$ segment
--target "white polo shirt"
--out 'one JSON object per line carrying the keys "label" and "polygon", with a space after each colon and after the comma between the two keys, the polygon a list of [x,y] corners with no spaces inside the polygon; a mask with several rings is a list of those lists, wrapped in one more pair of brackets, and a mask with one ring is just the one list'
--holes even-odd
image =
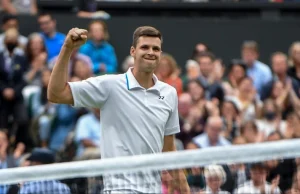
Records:
{"label": "white polo shirt", "polygon": [[[178,104],[177,93],[174,87],[160,81],[153,74],[154,86],[148,89],[141,87],[135,78],[132,73],[132,67],[126,73],[115,75],[107,75],[90,78],[84,81],[78,82],[69,82],[73,97],[75,107],[95,107],[101,109],[101,158],[107,158],[155,153],[158,153],[162,151],[164,140],[164,136],[171,135],[179,132]],[[105,177],[104,186],[104,190],[124,190],[129,189],[144,193],[161,193],[160,172],[144,172],[127,175],[114,175]]]}

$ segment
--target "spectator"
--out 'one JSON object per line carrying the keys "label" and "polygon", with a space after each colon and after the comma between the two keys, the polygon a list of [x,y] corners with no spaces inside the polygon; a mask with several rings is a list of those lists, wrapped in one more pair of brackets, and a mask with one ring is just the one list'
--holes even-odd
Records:
{"label": "spectator", "polygon": [[38,9],[37,5],[36,0],[2,0],[2,6],[5,12],[6,12],[10,14],[28,14],[33,15],[37,14],[38,10]]}
{"label": "spectator", "polygon": [[293,182],[291,190],[291,194],[299,194],[300,190],[300,168],[299,166],[294,174],[293,178]]}
{"label": "spectator", "polygon": [[[77,61],[83,61],[81,62],[87,66],[84,67],[88,70],[92,70],[93,64],[89,56],[85,55],[86,54],[79,53],[79,49],[75,49],[72,53],[70,57],[69,64],[69,72],[70,76],[74,76],[74,66]],[[55,56],[55,57],[51,59],[48,65],[50,69],[53,69],[54,66],[57,61],[58,57],[59,56]]]}
{"label": "spectator", "polygon": [[206,182],[206,186],[205,190],[200,192],[200,194],[209,194],[213,193],[224,194],[229,194],[229,192],[221,190],[221,186],[226,182],[226,174],[222,166],[218,165],[210,165],[206,167],[205,166],[204,174]]}
{"label": "spectator", "polygon": [[63,33],[57,32],[56,25],[56,21],[51,14],[47,13],[43,13],[38,16],[38,21],[41,31],[42,36],[44,39],[48,55],[47,56],[47,62],[48,62],[54,57],[58,55],[62,46],[64,42],[65,36]]}
{"label": "spectator", "polygon": [[241,144],[248,143],[256,143],[261,142],[263,141],[265,137],[264,134],[259,131],[255,122],[253,121],[247,121],[243,123],[242,123],[240,131],[240,136],[236,137],[234,140],[234,142],[244,142]]}
{"label": "spectator", "polygon": [[[56,192],[62,194],[71,194],[70,189],[68,186],[58,181],[54,180],[44,180],[46,181],[40,180],[42,181],[32,181],[26,182],[21,186],[19,194],[20,193],[24,194],[41,193],[52,193]],[[30,166],[34,166],[47,164],[51,164],[55,162],[55,156],[49,149],[35,148],[30,155],[27,160],[30,161]]]}
{"label": "spectator", "polygon": [[77,157],[81,157],[83,153],[89,149],[90,148],[98,148],[99,152],[100,152],[100,123],[100,110],[98,109],[92,109],[91,112],[85,115],[81,116],[77,122],[75,130],[76,130],[75,135],[75,140],[78,145],[77,152]]}
{"label": "spectator", "polygon": [[298,81],[298,85],[300,82],[300,49],[300,42],[298,41],[296,42],[295,42],[290,46],[289,53],[289,58],[291,67],[290,68],[288,72],[289,75]]}
{"label": "spectator", "polygon": [[89,25],[89,40],[80,48],[79,52],[84,54],[90,57],[93,63],[93,73],[97,75],[97,74],[104,73],[116,73],[117,71],[117,61],[115,52],[113,46],[107,42],[109,38],[108,29],[106,23],[102,21],[98,20],[94,21],[92,21]]}
{"label": "spectator", "polygon": [[209,92],[209,98],[214,101],[219,105],[223,100],[224,98],[224,92],[221,83],[217,80],[217,76],[218,77],[216,73],[214,64],[215,60],[215,56],[211,53],[207,52],[202,52],[196,56],[196,60],[198,63],[200,67],[201,74],[199,78],[208,90]]}
{"label": "spectator", "polygon": [[241,49],[242,57],[243,61],[246,63],[247,67],[247,75],[252,78],[253,82],[253,84],[259,95],[261,95],[262,91],[262,87],[272,79],[272,74],[270,68],[265,64],[259,61],[258,62],[259,54],[259,50],[257,42],[253,41],[245,41],[242,46],[242,51]]}
{"label": "spectator", "polygon": [[26,52],[29,64],[30,64],[30,68],[28,72],[26,73],[25,78],[28,84],[37,86],[41,86],[41,71],[46,67],[47,57],[47,52],[46,48],[45,43],[42,36],[38,33],[34,33],[30,35],[29,34],[29,38],[28,43],[26,48]]}
{"label": "spectator", "polygon": [[189,82],[189,81],[194,80],[200,77],[201,74],[199,65],[196,61],[192,60],[188,60],[186,63],[185,67],[186,71],[186,74],[182,76],[181,77],[181,78],[183,82],[183,90],[185,91],[187,90],[187,86]]}
{"label": "spectator", "polygon": [[[5,33],[8,29],[13,28],[17,29],[18,31],[19,26],[19,22],[17,18],[17,16],[8,14],[7,14],[3,16],[2,21],[2,29],[3,33],[1,34],[0,35],[0,51],[1,51],[5,50],[5,46],[4,41]],[[27,41],[27,37],[23,36],[19,33],[18,38],[18,42],[20,47],[23,49],[25,48],[28,40]]]}
{"label": "spectator", "polygon": [[127,72],[130,67],[133,67],[134,63],[134,58],[130,55],[128,56],[124,59],[124,60],[122,64],[122,70],[123,72]]}
{"label": "spectator", "polygon": [[245,63],[242,60],[238,59],[234,59],[231,61],[229,73],[227,78],[225,78],[222,85],[225,91],[225,95],[234,96],[238,94],[238,89],[237,89],[239,84],[246,75],[247,67]]}
{"label": "spectator", "polygon": [[220,134],[223,129],[223,123],[221,118],[219,117],[209,117],[207,123],[205,130],[205,133],[204,133],[193,138],[193,142],[200,148],[206,148],[214,146],[226,146],[231,145],[231,143],[223,137]]}
{"label": "spectator", "polygon": [[[6,31],[4,40],[6,47],[5,51],[0,52],[0,91],[1,95],[0,100],[2,102],[0,106],[0,119],[0,127],[9,129],[9,133],[17,138],[17,141],[27,141],[27,122],[28,120],[23,98],[22,91],[26,83],[23,78],[26,71],[27,71],[28,67],[27,59],[23,56],[16,53],[16,48],[18,44],[18,32],[14,27]],[[9,128],[9,118],[12,114],[14,119],[13,121],[14,128]]]}
{"label": "spectator", "polygon": [[261,98],[263,100],[270,96],[272,88],[273,83],[278,80],[282,83],[285,88],[289,83],[290,81],[292,84],[292,88],[297,96],[299,97],[300,95],[300,86],[296,79],[288,75],[288,60],[287,55],[281,52],[274,52],[271,57],[272,69],[274,73],[274,78],[263,87],[263,90]]}
{"label": "spectator", "polygon": [[207,44],[200,42],[195,45],[191,59],[196,59],[194,58],[198,56],[197,55],[203,52],[211,52],[211,50],[208,46]]}
{"label": "spectator", "polygon": [[91,66],[90,66],[84,61],[79,59],[75,61],[73,67],[72,66],[72,71],[71,75],[72,77],[76,77],[80,79],[81,80],[85,80],[89,78],[93,75],[92,72]]}
{"label": "spectator", "polygon": [[48,147],[48,144],[50,136],[52,124],[53,121],[56,113],[56,109],[54,104],[48,102],[47,97],[47,90],[51,72],[49,69],[45,68],[41,71],[41,79],[42,85],[38,88],[40,89],[31,95],[29,104],[30,114],[32,118],[31,134],[35,143],[36,146],[47,147]]}
{"label": "spectator", "polygon": [[164,53],[161,57],[160,62],[156,70],[156,74],[159,80],[164,82],[172,86],[176,89],[178,97],[179,96],[180,96],[182,92],[183,87],[182,84],[182,80],[178,77],[179,75],[179,69],[175,60],[171,55]]}
{"label": "spectator", "polygon": [[110,19],[110,15],[106,12],[101,10],[100,11],[95,0],[87,0],[89,1],[84,0],[80,0],[76,2],[78,2],[77,9],[78,9],[77,16],[83,18],[103,19]]}
{"label": "spectator", "polygon": [[281,192],[278,186],[279,182],[279,177],[277,177],[272,180],[272,184],[267,183],[266,179],[267,177],[267,168],[264,164],[260,163],[253,163],[255,164],[251,164],[250,171],[251,180],[246,182],[246,183],[239,186],[235,192],[237,194],[246,194],[244,193],[251,194],[261,193],[270,194],[280,194]]}

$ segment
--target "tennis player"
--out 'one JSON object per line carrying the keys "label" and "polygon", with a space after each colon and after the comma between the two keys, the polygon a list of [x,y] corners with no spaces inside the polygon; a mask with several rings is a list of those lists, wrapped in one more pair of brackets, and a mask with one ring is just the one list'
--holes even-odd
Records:
{"label": "tennis player", "polygon": [[[88,32],[83,29],[74,28],[70,30],[61,49],[58,59],[53,69],[50,80],[48,90],[48,100],[54,103],[70,104],[76,107],[81,107],[100,108],[101,112],[101,158],[107,158],[155,153],[163,152],[175,151],[175,147],[174,134],[179,133],[178,103],[176,90],[172,87],[158,80],[153,73],[159,62],[161,56],[162,34],[156,29],[149,26],[143,26],[136,29],[133,35],[133,41],[129,52],[134,59],[134,66],[123,74],[97,76],[78,82],[68,82],[68,62],[73,50],[84,44],[87,40]],[[162,193],[160,172],[145,172],[113,175],[104,177],[104,193]],[[183,193],[189,193],[190,191],[185,176],[181,170],[170,171],[173,178],[171,186],[171,190],[175,189]]]}

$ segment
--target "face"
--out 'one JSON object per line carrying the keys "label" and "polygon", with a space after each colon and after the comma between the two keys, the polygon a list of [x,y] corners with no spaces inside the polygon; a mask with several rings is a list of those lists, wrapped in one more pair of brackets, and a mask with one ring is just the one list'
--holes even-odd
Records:
{"label": "face", "polygon": [[201,73],[206,77],[208,77],[212,72],[214,68],[214,65],[212,60],[208,57],[200,57],[198,60],[198,62],[200,66]]}
{"label": "face", "polygon": [[267,141],[276,141],[281,140],[281,138],[279,134],[277,133],[274,134],[269,136],[268,135]]}
{"label": "face", "polygon": [[42,73],[42,82],[43,86],[46,86],[47,88],[50,79],[51,73],[49,70],[44,70]]}
{"label": "face", "polygon": [[292,54],[292,59],[297,62],[299,63],[300,61],[300,46],[298,45],[294,46],[294,48],[292,49],[292,53],[291,56]]}
{"label": "face", "polygon": [[255,185],[261,185],[265,183],[267,175],[267,173],[265,169],[251,169],[250,171],[250,175],[252,180]]}
{"label": "face", "polygon": [[281,94],[284,88],[284,84],[283,86],[282,82],[278,81],[274,83],[274,86],[272,92],[272,97],[275,98],[279,97]]}
{"label": "face", "polygon": [[137,68],[139,72],[143,72],[148,73],[154,72],[160,61],[161,53],[161,40],[157,37],[149,37],[143,36],[138,39],[136,47],[131,47],[130,53],[133,58],[134,58],[135,64],[135,68]]}
{"label": "face", "polygon": [[223,116],[227,115],[231,115],[233,117],[237,116],[235,115],[237,114],[233,104],[230,102],[224,102],[222,106],[222,107],[221,111]]}
{"label": "face", "polygon": [[192,101],[191,97],[184,94],[183,96],[182,94],[179,98],[178,105],[178,110],[180,115],[184,117],[188,115],[190,110]]}
{"label": "face", "polygon": [[247,123],[246,125],[245,123],[244,129],[243,136],[247,141],[248,142],[254,142],[256,141],[257,133],[254,127],[251,123]]}
{"label": "face", "polygon": [[89,68],[87,68],[87,65],[82,61],[78,60],[74,65],[74,72],[75,76],[79,77],[81,79],[86,79],[88,77],[89,73]]}
{"label": "face", "polygon": [[42,52],[43,52],[44,45],[43,44],[43,40],[41,36],[35,36],[31,39],[30,44],[30,49],[31,49],[34,56],[36,56]]}
{"label": "face", "polygon": [[204,94],[204,90],[200,85],[195,82],[190,82],[188,85],[188,91],[191,96],[193,101],[197,101],[203,98]]}
{"label": "face", "polygon": [[255,51],[251,49],[243,49],[242,52],[242,58],[248,66],[252,66],[254,62],[254,61],[258,59],[258,53]]}
{"label": "face", "polygon": [[239,89],[241,93],[246,93],[244,94],[251,93],[253,89],[253,84],[251,80],[249,79],[243,79],[239,86]]}
{"label": "face", "polygon": [[239,65],[234,65],[231,71],[231,75],[232,75],[237,79],[235,80],[240,80],[244,77],[245,77],[246,74],[244,69]]}
{"label": "face", "polygon": [[103,40],[104,38],[104,28],[102,24],[100,23],[93,23],[90,27],[90,38],[94,41],[98,42]]}
{"label": "face", "polygon": [[8,20],[5,24],[4,23],[2,27],[3,31],[5,31],[10,28],[14,28],[18,29],[18,21],[15,19],[12,19]]}
{"label": "face", "polygon": [[272,68],[275,74],[285,74],[287,71],[288,66],[286,57],[282,55],[275,55],[272,59]]}
{"label": "face", "polygon": [[220,121],[216,121],[214,122],[208,123],[206,130],[208,136],[211,141],[217,141],[219,137],[220,133],[222,129],[223,124],[221,120]]}
{"label": "face", "polygon": [[198,53],[207,51],[207,48],[204,44],[200,43],[196,45],[196,50]]}
{"label": "face", "polygon": [[207,184],[209,188],[213,190],[217,190],[220,189],[222,182],[221,178],[217,176],[210,176],[212,177],[208,177],[206,181]]}
{"label": "face", "polygon": [[158,73],[162,78],[166,78],[169,77],[172,72],[171,71],[171,65],[167,59],[163,58],[160,61],[159,65],[157,71],[158,69]]}
{"label": "face", "polygon": [[38,22],[40,26],[41,31],[48,35],[54,32],[56,28],[56,21],[52,19],[49,15],[44,15],[46,16],[41,16],[38,18]]}

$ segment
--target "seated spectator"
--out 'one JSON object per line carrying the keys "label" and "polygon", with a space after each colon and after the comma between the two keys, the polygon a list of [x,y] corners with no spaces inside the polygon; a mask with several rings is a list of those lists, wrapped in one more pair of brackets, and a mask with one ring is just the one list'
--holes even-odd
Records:
{"label": "seated spectator", "polygon": [[223,127],[223,123],[221,118],[219,117],[209,117],[205,128],[205,133],[204,133],[193,138],[193,142],[200,148],[206,148],[216,146],[227,146],[232,144],[222,136],[220,135]]}
{"label": "seated spectator", "polygon": [[290,58],[289,65],[291,66],[288,71],[288,75],[292,77],[297,80],[298,84],[300,84],[300,78],[299,74],[300,70],[300,42],[298,41],[296,41],[290,46],[289,51],[289,60]]}
{"label": "seated spectator", "polygon": [[238,86],[238,92],[237,96],[231,97],[233,98],[229,97],[228,98],[236,102],[239,109],[240,109],[241,113],[241,121],[245,121],[252,120],[256,119],[257,115],[258,117],[261,110],[262,104],[262,103],[259,99],[256,91],[253,85],[253,80],[249,77],[244,77],[240,82]]}
{"label": "seated spectator", "polygon": [[196,44],[193,51],[191,58],[191,59],[195,59],[197,56],[199,54],[203,52],[211,52],[211,50],[207,44],[200,42]]}
{"label": "seated spectator", "polygon": [[192,60],[188,60],[186,63],[185,67],[186,71],[186,74],[182,75],[181,77],[183,84],[183,90],[185,91],[187,90],[187,86],[189,82],[189,81],[194,80],[200,77],[201,74],[199,65],[196,61]]}
{"label": "seated spectator", "polygon": [[258,128],[264,135],[265,137],[269,136],[269,134],[275,131],[278,131],[282,133],[283,134],[285,134],[286,128],[286,122],[281,119],[281,113],[280,111],[273,100],[269,99],[264,102],[262,113],[262,118],[257,120],[256,121]]}
{"label": "seated spectator", "polygon": [[176,89],[178,97],[179,96],[180,96],[183,88],[182,81],[179,77],[179,69],[175,60],[171,55],[164,53],[161,57],[160,62],[157,68],[156,69],[156,74],[159,80],[164,82],[172,86]]}
{"label": "seated spectator", "polygon": [[238,86],[239,84],[246,75],[247,66],[246,65],[242,60],[237,59],[233,59],[231,62],[228,76],[229,77],[225,78],[222,85],[225,91],[225,95],[231,95],[229,96],[236,95],[237,95],[238,91]]}
{"label": "seated spectator", "polygon": [[98,149],[100,153],[100,136],[101,132],[100,123],[100,110],[98,109],[92,109],[90,113],[87,114],[80,117],[77,122],[75,129],[75,142],[76,142],[78,146],[77,151],[77,157],[81,157],[84,152],[90,148],[98,148]]}
{"label": "seated spectator", "polygon": [[28,43],[26,49],[26,53],[30,67],[29,71],[26,73],[25,78],[28,84],[37,86],[41,86],[41,71],[46,67],[47,59],[47,52],[43,37],[38,33],[34,33],[30,35],[29,36]]}
{"label": "seated spectator", "polygon": [[123,72],[127,72],[129,68],[134,66],[134,58],[130,55],[128,55],[124,60],[122,64],[122,70]]}
{"label": "seated spectator", "polygon": [[[53,193],[53,191],[57,191],[57,193],[64,194],[71,194],[70,189],[67,185],[64,184],[59,181],[53,180],[47,180],[43,181],[30,181],[23,183],[20,189],[19,193],[25,194],[40,193]],[[53,152],[47,149],[37,148],[32,151],[31,155],[26,159],[30,162],[30,166],[34,166],[47,164],[51,164],[55,163],[55,156]]]}
{"label": "seated spectator", "polygon": [[[69,74],[70,76],[74,76],[74,65],[78,60],[83,62],[86,66],[85,68],[88,70],[92,70],[93,66],[93,64],[89,56],[85,55],[86,54],[79,53],[79,48],[78,48],[74,50],[71,55],[70,58],[68,66],[69,66]],[[55,56],[55,57],[51,59],[48,65],[50,69],[53,69],[54,66],[57,61],[58,57],[59,56]]]}
{"label": "seated spectator", "polygon": [[50,103],[47,98],[47,90],[51,72],[51,70],[44,68],[41,72],[41,80],[42,84],[37,91],[30,96],[29,108],[30,110],[30,115],[33,120],[32,121],[31,131],[31,135],[36,146],[47,147],[49,142],[52,124],[53,121],[56,113],[56,109],[54,104]]}
{"label": "seated spectator", "polygon": [[279,182],[279,178],[277,176],[272,182],[272,184],[268,183],[266,179],[267,179],[267,172],[268,174],[267,167],[262,163],[252,163],[250,167],[250,174],[251,180],[241,185],[236,189],[235,194],[241,194],[250,193],[248,194],[256,193],[275,194],[280,194],[281,192],[278,186]]}
{"label": "seated spectator", "polygon": [[[2,29],[3,33],[1,34],[0,35],[0,52],[4,50],[5,50],[4,37],[5,39],[5,33],[8,29],[12,28],[19,29],[19,22],[16,16],[15,15],[11,15],[7,14],[3,16],[2,21]],[[21,49],[20,50],[20,52],[24,51],[22,49],[25,49],[27,42],[27,37],[23,36],[19,33],[18,36],[18,45]]]}
{"label": "seated spectator", "polygon": [[82,46],[80,48],[79,52],[84,54],[90,57],[93,63],[93,73],[97,75],[97,74],[106,73],[116,73],[117,71],[117,60],[115,52],[113,46],[107,42],[109,37],[107,25],[103,21],[97,20],[96,21],[92,21],[89,25],[88,29],[89,31],[89,40]]}
{"label": "seated spectator", "polygon": [[75,61],[71,71],[72,71],[71,75],[72,77],[76,77],[80,79],[81,80],[85,80],[93,76],[91,67],[87,64],[86,63],[85,61],[78,59],[79,60]]}
{"label": "seated spectator", "polygon": [[2,0],[2,6],[5,12],[12,14],[28,14],[33,15],[37,14],[38,10],[38,9],[37,5],[36,0]]}
{"label": "seated spectator", "polygon": [[241,52],[242,56],[242,60],[246,63],[247,67],[247,76],[249,76],[253,81],[253,85],[257,91],[258,95],[262,96],[261,95],[263,90],[263,86],[267,83],[272,80],[272,74],[270,68],[265,64],[259,61],[258,60],[259,56],[259,52],[258,43],[254,41],[245,41],[242,46]]}
{"label": "seated spectator", "polygon": [[65,34],[58,32],[57,33],[56,25],[56,21],[51,14],[47,13],[41,13],[38,17],[38,22],[41,30],[41,34],[44,39],[47,51],[47,62],[48,62],[54,57],[58,55],[64,42],[65,36]]}
{"label": "seated spectator", "polygon": [[293,176],[293,182],[291,190],[291,194],[299,194],[300,190],[300,167],[298,167]]}
{"label": "seated spectator", "polygon": [[76,2],[78,2],[77,9],[77,16],[83,18],[103,19],[110,19],[110,15],[106,12],[101,10],[99,10],[97,3],[95,0],[87,0],[89,1],[84,0],[80,0]]}
{"label": "seated spectator", "polygon": [[206,183],[206,187],[205,190],[200,192],[200,194],[209,194],[213,193],[224,194],[229,194],[229,192],[221,190],[221,186],[226,182],[226,174],[222,166],[218,165],[210,165],[206,167],[205,166],[204,173]]}
{"label": "seated spectator", "polygon": [[247,121],[242,123],[240,131],[240,136],[236,137],[233,141],[234,142],[240,142],[241,144],[250,143],[255,143],[262,142],[265,138],[264,134],[259,131],[255,122],[253,121]]}
{"label": "seated spectator", "polygon": [[232,142],[233,139],[239,135],[240,120],[240,116],[239,115],[240,111],[237,105],[233,100],[225,99],[223,103],[221,105],[221,115],[223,122],[224,126],[224,130],[222,131],[222,135],[231,142]]}
{"label": "seated spectator", "polygon": [[[0,53],[0,101],[2,102],[0,106],[0,128],[4,128],[8,129],[9,134],[17,138],[17,142],[21,141],[27,142],[28,138],[27,129],[28,121],[27,114],[22,93],[22,91],[26,83],[23,78],[26,71],[27,71],[28,67],[27,59],[23,56],[18,54],[16,49],[18,44],[18,32],[15,28],[11,28],[6,31],[4,40],[6,49]],[[9,120],[10,116],[13,116],[13,120],[12,123]],[[10,125],[13,123],[15,128],[11,128]]]}

